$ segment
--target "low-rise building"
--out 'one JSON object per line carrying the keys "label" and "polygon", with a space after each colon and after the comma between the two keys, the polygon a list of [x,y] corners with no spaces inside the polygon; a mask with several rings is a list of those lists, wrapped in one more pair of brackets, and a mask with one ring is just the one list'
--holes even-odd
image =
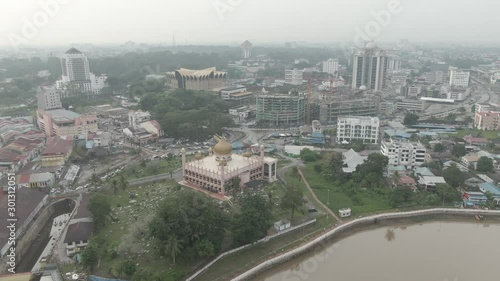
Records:
{"label": "low-rise building", "polygon": [[466,167],[474,167],[475,170],[477,166],[477,162],[480,160],[481,156],[474,154],[470,155],[467,155],[462,157],[461,159],[461,163]]}
{"label": "low-rise building", "polygon": [[337,121],[337,143],[349,143],[358,142],[358,141],[363,143],[374,144],[378,143],[380,122],[379,117],[348,116],[344,117],[339,117]]}
{"label": "low-rise building", "polygon": [[364,163],[367,158],[366,156],[362,156],[356,152],[352,149],[348,150],[350,151],[344,152],[343,153],[343,164],[342,168],[344,173],[351,173],[355,172],[357,167],[362,164]]}
{"label": "low-rise building", "polygon": [[487,203],[488,198],[481,192],[474,192],[468,191],[463,193],[463,197],[464,203],[465,205],[470,207],[471,206],[483,205]]}
{"label": "low-rise building", "polygon": [[129,111],[129,115],[128,113],[129,119],[129,127],[136,129],[143,123],[148,121],[151,120],[151,115],[149,112],[140,110],[136,110],[138,111]]}
{"label": "low-rise building", "polygon": [[404,99],[396,102],[396,106],[398,110],[401,110],[413,112],[420,112],[424,111],[425,107],[425,100],[416,100],[408,99]]}
{"label": "low-rise building", "polygon": [[43,172],[41,173],[35,173],[21,174],[18,178],[18,185],[21,186],[31,188],[49,188],[53,186],[55,182],[55,176],[53,173],[47,172]]}
{"label": "low-rise building", "polygon": [[383,141],[381,147],[381,153],[389,158],[388,166],[397,166],[402,165],[407,167],[407,169],[412,169],[425,163],[426,147],[419,142],[408,142],[391,139]]}
{"label": "low-rise building", "polygon": [[252,92],[248,92],[246,87],[242,86],[239,87],[225,88],[220,91],[220,93],[221,99],[225,100],[229,100],[236,101],[239,105],[246,104],[250,104],[255,102],[255,94]]}
{"label": "low-rise building", "polygon": [[69,158],[73,150],[73,139],[65,139],[58,137],[48,137],[46,147],[41,156],[42,167],[60,166],[65,164]]}
{"label": "low-rise building", "polygon": [[162,129],[160,124],[155,120],[151,120],[140,124],[140,127],[145,129],[147,132],[157,136],[160,137],[164,135],[164,133]]}
{"label": "low-rise building", "polygon": [[442,177],[434,176],[420,176],[418,179],[418,184],[420,188],[426,191],[429,191],[433,192],[437,190],[436,189],[437,185],[442,184],[446,184],[446,180]]}
{"label": "low-rise building", "polygon": [[215,67],[211,67],[204,69],[198,70],[194,70],[182,68],[176,70],[171,72],[166,72],[166,83],[167,87],[173,90],[177,89],[196,90],[209,90],[221,88],[226,80],[227,76],[227,72],[217,71]]}

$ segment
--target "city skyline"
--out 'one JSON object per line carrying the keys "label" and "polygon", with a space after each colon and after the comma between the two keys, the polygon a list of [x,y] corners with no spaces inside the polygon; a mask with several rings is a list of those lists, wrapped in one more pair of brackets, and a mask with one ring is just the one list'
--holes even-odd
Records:
{"label": "city skyline", "polygon": [[[469,42],[500,42],[491,36],[495,31],[495,12],[500,7],[500,3],[491,0],[469,1],[463,0],[459,1],[443,0],[438,2],[427,0],[418,1],[406,0],[371,0],[301,1],[295,0],[251,1],[238,1],[218,0],[210,1],[192,0],[180,2],[148,0],[104,1],[89,0],[84,2],[68,0],[50,0],[30,1],[5,1],[0,16],[0,46],[70,45],[76,43],[117,44],[129,41],[149,43],[170,43],[175,36],[178,45],[191,44],[228,44],[248,40],[254,43],[291,41],[305,41],[314,43],[338,41],[361,42],[367,37],[377,41],[392,41],[407,37],[410,41]],[[368,36],[359,35],[368,31]]]}

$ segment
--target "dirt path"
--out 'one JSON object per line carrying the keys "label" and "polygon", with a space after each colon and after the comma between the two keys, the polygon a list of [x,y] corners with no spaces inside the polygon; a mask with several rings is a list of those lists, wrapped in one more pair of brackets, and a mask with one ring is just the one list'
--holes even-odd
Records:
{"label": "dirt path", "polygon": [[340,224],[342,221],[333,211],[320,201],[313,190],[309,184],[307,180],[300,169],[298,169],[298,171],[301,177],[307,188],[308,188],[316,202],[324,208],[328,213],[332,215],[332,217],[336,219]]}

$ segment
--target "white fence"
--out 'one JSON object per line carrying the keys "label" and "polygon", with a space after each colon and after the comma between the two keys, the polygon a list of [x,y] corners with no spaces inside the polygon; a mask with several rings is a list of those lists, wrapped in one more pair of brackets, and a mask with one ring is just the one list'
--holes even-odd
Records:
{"label": "white fence", "polygon": [[444,215],[448,214],[463,215],[467,214],[470,215],[496,215],[500,216],[500,211],[465,209],[427,209],[429,210],[424,210],[376,215],[362,218],[354,220],[339,226],[325,234],[308,243],[277,257],[269,259],[235,278],[232,281],[246,280],[272,267],[294,258],[306,252],[330,239],[338,233],[350,228],[361,224],[372,223],[376,220],[380,220],[413,217],[431,215]]}

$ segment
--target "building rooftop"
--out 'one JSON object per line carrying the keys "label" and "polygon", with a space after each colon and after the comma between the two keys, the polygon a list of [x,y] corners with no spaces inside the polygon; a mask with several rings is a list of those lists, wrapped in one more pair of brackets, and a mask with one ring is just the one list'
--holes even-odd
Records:
{"label": "building rooftop", "polygon": [[77,49],[73,47],[71,48],[67,51],[66,50],[65,54],[82,54],[82,52]]}
{"label": "building rooftop", "polygon": [[80,117],[80,114],[79,114],[75,112],[64,109],[53,109],[55,110],[50,110],[44,111],[48,114],[49,114],[54,121],[63,122],[70,122]]}
{"label": "building rooftop", "polygon": [[77,222],[68,226],[64,242],[69,244],[73,242],[85,241],[89,240],[89,239],[93,232],[93,222]]}
{"label": "building rooftop", "polygon": [[484,182],[479,185],[480,190],[485,193],[488,192],[495,196],[500,196],[500,188],[495,185],[492,183]]}
{"label": "building rooftop", "polygon": [[59,137],[51,137],[47,139],[47,144],[45,149],[42,154],[43,155],[59,155],[68,153],[71,148],[72,148],[73,142],[70,140],[66,140]]}

